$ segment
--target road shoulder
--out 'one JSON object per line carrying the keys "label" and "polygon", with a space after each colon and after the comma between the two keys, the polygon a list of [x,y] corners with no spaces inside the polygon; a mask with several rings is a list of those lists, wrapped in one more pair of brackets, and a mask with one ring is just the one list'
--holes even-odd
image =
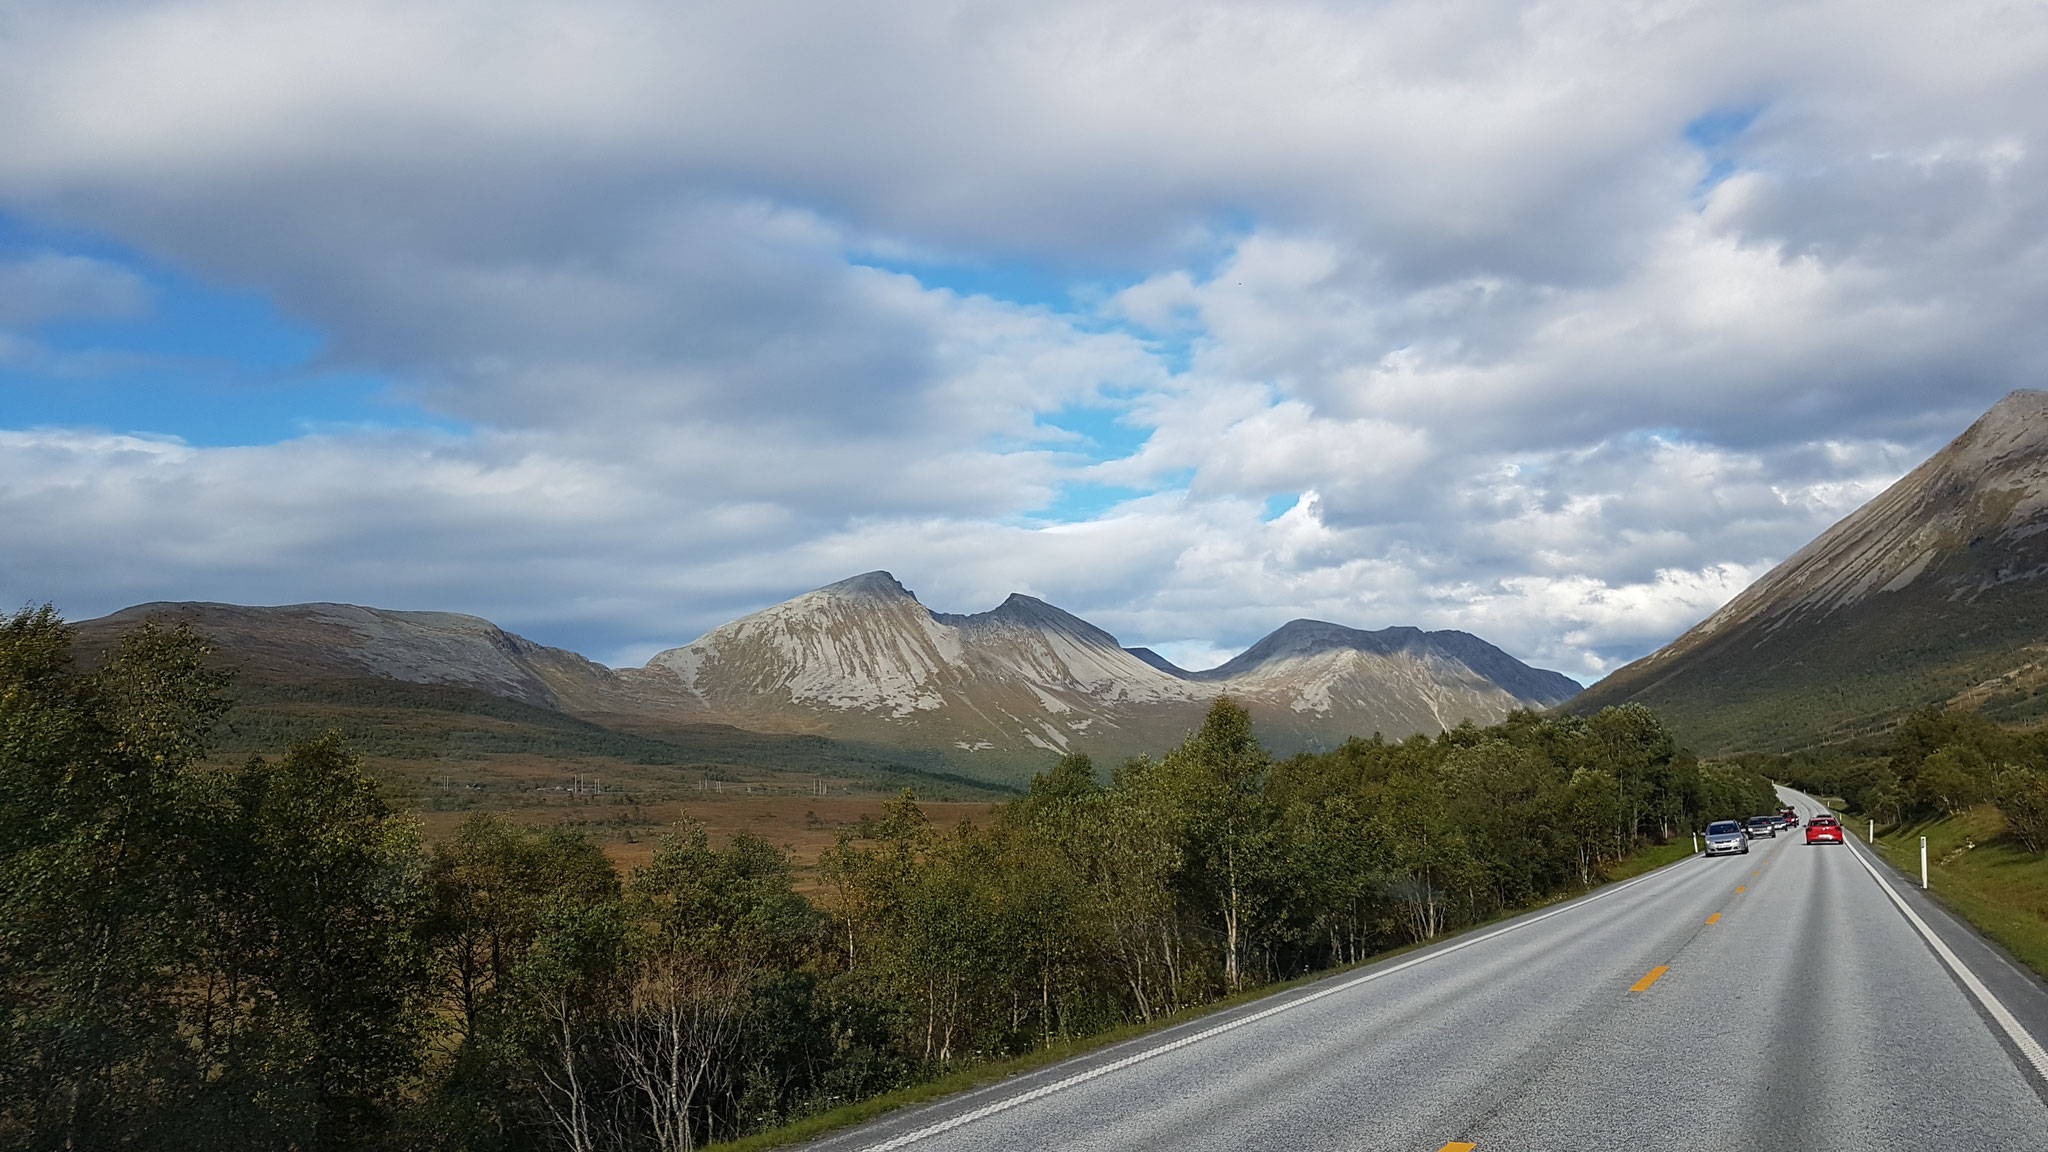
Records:
{"label": "road shoulder", "polygon": [[[1920,888],[1917,877],[1907,875],[1869,845],[1860,841],[1843,847],[1872,863],[1881,882],[1900,898],[2003,1005],[2037,1043],[2048,1044],[2048,983],[2011,956],[2008,952],[1931,893]],[[2016,1050],[1982,1004],[1973,995],[1970,999],[2036,1089],[2048,1102],[2048,1081]]]}

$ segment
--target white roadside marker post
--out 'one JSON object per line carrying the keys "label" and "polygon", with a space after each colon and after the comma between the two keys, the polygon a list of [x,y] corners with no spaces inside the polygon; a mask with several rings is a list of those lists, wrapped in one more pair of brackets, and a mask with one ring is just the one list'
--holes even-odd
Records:
{"label": "white roadside marker post", "polygon": [[1696,855],[1699,851],[1699,840],[1698,833],[1694,832],[1692,836],[1693,847],[1693,851]]}
{"label": "white roadside marker post", "polygon": [[1927,838],[1923,835],[1920,839],[1920,857],[1922,888],[1926,891],[1928,884]]}
{"label": "white roadside marker post", "polygon": [[1874,845],[1874,818],[1869,821],[1869,830],[1867,836],[1867,843]]}

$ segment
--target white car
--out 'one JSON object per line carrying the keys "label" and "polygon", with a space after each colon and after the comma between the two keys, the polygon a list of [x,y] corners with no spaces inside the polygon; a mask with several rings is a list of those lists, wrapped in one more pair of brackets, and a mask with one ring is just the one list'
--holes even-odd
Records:
{"label": "white car", "polygon": [[1714,856],[1732,854],[1747,854],[1750,850],[1747,836],[1741,823],[1731,820],[1710,822],[1703,836],[1704,856]]}

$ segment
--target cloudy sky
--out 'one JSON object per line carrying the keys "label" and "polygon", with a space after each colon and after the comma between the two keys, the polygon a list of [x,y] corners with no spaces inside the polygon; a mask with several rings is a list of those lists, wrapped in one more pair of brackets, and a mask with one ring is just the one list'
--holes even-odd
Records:
{"label": "cloudy sky", "polygon": [[87,2],[0,1],[0,601],[88,617],[143,600],[337,601],[470,612],[612,663],[633,663],[749,610],[853,573],[886,567],[940,611],[977,611],[1026,590],[1198,667],[1216,662],[1289,618],[1466,628],[1533,662],[1590,680],[1669,639],[1918,462],[2008,390],[2048,383],[2048,8],[2039,1],[1352,3],[490,0]]}

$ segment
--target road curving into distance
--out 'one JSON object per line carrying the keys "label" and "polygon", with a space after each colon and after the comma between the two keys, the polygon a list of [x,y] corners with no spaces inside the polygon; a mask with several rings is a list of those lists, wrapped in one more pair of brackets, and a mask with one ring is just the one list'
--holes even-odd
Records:
{"label": "road curving into distance", "polygon": [[[821,1152],[1214,1149],[1444,1150],[1751,1149],[2048,1149],[2048,988],[2004,959],[1857,844],[1808,846],[1797,832],[1754,842],[1750,855],[1685,861],[1537,913],[832,1136],[808,1146]],[[1804,816],[1823,809],[1808,796],[1784,793]]]}

